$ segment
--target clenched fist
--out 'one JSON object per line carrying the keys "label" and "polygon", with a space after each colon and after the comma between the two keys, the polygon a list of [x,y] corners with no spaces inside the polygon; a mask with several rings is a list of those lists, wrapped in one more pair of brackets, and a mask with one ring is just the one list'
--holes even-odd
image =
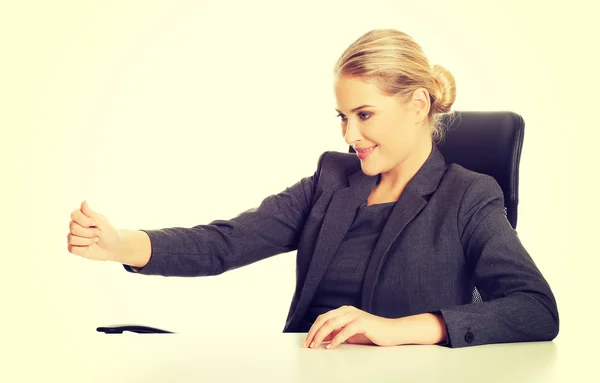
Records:
{"label": "clenched fist", "polygon": [[121,237],[118,230],[116,230],[104,216],[90,209],[86,201],[82,201],[80,209],[71,212],[68,237],[68,251],[73,254],[78,255],[91,260],[116,260],[119,251],[121,247]]}

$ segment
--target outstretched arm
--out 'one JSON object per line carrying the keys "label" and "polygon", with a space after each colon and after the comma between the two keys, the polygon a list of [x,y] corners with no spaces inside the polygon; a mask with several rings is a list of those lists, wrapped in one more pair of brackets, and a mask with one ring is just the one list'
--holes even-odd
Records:
{"label": "outstretched arm", "polygon": [[[156,230],[144,230],[136,233],[126,232],[130,239],[129,254],[123,257],[126,270],[146,274],[169,276],[203,276],[220,274],[226,271],[250,264],[274,255],[295,250],[306,219],[310,211],[316,183],[324,154],[320,157],[315,175],[303,179],[280,193],[266,197],[257,208],[247,210],[231,220],[219,220],[189,228],[175,227]],[[143,266],[140,268],[133,268],[129,266]],[[148,244],[150,251],[148,255]]]}

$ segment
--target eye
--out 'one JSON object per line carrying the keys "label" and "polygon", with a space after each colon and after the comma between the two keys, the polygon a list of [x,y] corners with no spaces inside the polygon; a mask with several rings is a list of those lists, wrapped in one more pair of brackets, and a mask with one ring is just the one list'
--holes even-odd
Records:
{"label": "eye", "polygon": [[339,117],[340,117],[342,121],[346,121],[347,117],[343,114],[340,113],[336,116]]}
{"label": "eye", "polygon": [[362,112],[358,113],[358,114],[362,121],[363,120],[367,120],[371,115],[370,113]]}

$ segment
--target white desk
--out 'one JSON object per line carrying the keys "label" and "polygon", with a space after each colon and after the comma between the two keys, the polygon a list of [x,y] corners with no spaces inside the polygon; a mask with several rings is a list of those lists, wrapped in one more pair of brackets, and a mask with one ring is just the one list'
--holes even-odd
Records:
{"label": "white desk", "polygon": [[437,346],[405,346],[389,348],[343,344],[335,350],[300,348],[305,334],[277,334],[264,337],[252,336],[227,338],[181,335],[137,334],[109,335],[95,334],[77,339],[57,339],[54,345],[47,343],[21,350],[24,358],[12,364],[13,375],[9,381],[112,382],[265,382],[468,382],[536,382],[597,381],[596,366],[591,361],[585,362],[576,350],[555,342],[490,345],[457,349],[449,349]]}

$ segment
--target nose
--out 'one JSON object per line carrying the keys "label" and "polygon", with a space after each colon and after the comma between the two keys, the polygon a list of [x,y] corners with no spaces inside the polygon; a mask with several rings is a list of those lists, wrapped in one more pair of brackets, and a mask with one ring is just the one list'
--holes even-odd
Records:
{"label": "nose", "polygon": [[349,118],[346,122],[345,126],[343,128],[343,132],[345,141],[348,145],[352,145],[356,142],[358,141],[362,138],[360,133],[359,124],[356,122],[352,122]]}

